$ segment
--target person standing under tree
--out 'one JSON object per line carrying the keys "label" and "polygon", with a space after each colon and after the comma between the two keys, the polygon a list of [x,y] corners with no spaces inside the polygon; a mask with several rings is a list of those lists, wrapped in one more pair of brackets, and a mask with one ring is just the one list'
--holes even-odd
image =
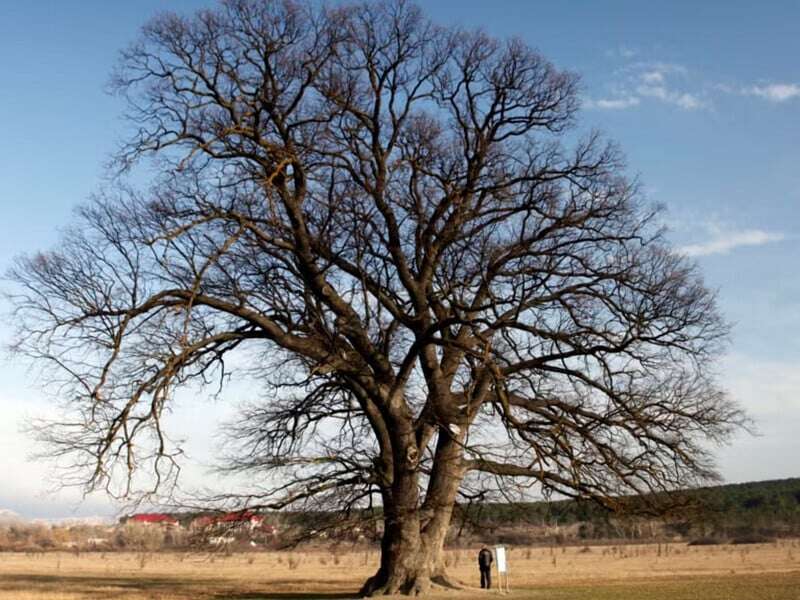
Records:
{"label": "person standing under tree", "polygon": [[492,552],[488,548],[484,547],[479,551],[478,558],[478,563],[480,572],[481,588],[489,589],[491,586],[491,567],[493,560]]}

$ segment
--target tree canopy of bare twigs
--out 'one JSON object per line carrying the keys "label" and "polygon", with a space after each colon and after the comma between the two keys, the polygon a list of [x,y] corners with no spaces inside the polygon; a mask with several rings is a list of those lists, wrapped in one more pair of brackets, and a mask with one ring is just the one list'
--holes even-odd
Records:
{"label": "tree canopy of bare twigs", "polygon": [[[131,493],[125,484],[137,470],[155,475],[155,486],[171,482],[180,450],[162,426],[176,390],[196,384],[222,388],[242,363],[254,381],[252,399],[233,428],[227,467],[263,483],[240,496],[250,507],[381,506],[385,524],[380,571],[364,585],[364,593],[418,593],[447,580],[440,554],[454,504],[462,496],[523,486],[612,504],[619,495],[665,491],[714,477],[708,441],[724,441],[743,418],[714,382],[712,365],[726,338],[726,327],[694,264],[670,248],[613,144],[575,129],[578,81],[518,40],[496,40],[485,34],[438,27],[408,2],[374,2],[330,8],[286,0],[231,0],[188,17],[163,13],[144,27],[140,40],[124,52],[113,85],[127,100],[131,134],[114,159],[118,182],[85,206],[57,249],[20,259],[14,269],[17,349],[46,364],[69,410],[43,432],[54,455],[69,458],[87,486]],[[147,189],[125,186],[124,173],[145,162],[154,176]]]}

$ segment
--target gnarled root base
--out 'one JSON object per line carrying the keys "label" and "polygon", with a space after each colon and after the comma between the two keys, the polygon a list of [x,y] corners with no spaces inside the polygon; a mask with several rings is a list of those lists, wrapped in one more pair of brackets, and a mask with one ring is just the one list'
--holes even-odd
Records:
{"label": "gnarled root base", "polygon": [[431,578],[432,583],[434,586],[448,589],[453,590],[460,590],[465,589],[463,584],[456,580],[449,577],[446,573],[442,572],[442,573],[436,575]]}
{"label": "gnarled root base", "polygon": [[450,578],[443,572],[438,572],[432,575],[419,573],[395,573],[388,576],[380,571],[375,575],[369,578],[358,594],[363,597],[386,595],[403,595],[418,596],[437,589],[448,589],[452,590],[463,589],[462,585]]}

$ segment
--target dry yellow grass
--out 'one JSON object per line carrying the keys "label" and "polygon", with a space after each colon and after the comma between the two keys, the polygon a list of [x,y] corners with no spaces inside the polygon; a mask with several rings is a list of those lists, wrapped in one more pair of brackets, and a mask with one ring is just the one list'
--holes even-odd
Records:
{"label": "dry yellow grass", "polygon": [[[352,598],[362,581],[377,568],[377,551],[307,551],[299,552],[268,552],[227,556],[164,554],[141,555],[132,553],[84,554],[53,553],[41,555],[0,554],[0,600],[71,600],[84,599],[155,600],[293,598]],[[652,599],[753,600],[800,599],[800,541],[783,541],[772,544],[745,546],[630,545],[557,548],[512,548],[509,555],[512,597],[560,600]],[[475,550],[454,550],[446,552],[450,573],[468,585],[476,585]],[[442,594],[460,600],[488,596],[479,590]]]}

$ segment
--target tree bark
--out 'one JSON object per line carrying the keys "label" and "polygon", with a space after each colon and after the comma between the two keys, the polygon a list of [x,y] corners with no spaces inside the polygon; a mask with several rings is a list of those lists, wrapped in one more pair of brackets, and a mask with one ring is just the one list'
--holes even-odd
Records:
{"label": "tree bark", "polygon": [[360,592],[362,596],[390,595],[395,594],[418,595],[426,593],[433,587],[460,588],[459,584],[447,576],[443,554],[444,543],[448,532],[456,495],[463,475],[460,443],[446,436],[441,436],[437,445],[437,460],[429,482],[425,503],[418,507],[419,494],[417,473],[409,473],[398,479],[392,487],[392,494],[384,497],[384,532],[381,543],[381,561],[378,572],[366,581]]}
{"label": "tree bark", "polygon": [[395,594],[418,595],[426,593],[433,587],[444,587],[457,588],[458,584],[449,579],[446,572],[443,557],[443,542],[446,535],[449,523],[432,530],[427,529],[421,533],[419,514],[409,516],[402,522],[390,523],[388,519],[381,544],[381,563],[377,572],[365,582],[360,591],[361,596],[391,595]]}

